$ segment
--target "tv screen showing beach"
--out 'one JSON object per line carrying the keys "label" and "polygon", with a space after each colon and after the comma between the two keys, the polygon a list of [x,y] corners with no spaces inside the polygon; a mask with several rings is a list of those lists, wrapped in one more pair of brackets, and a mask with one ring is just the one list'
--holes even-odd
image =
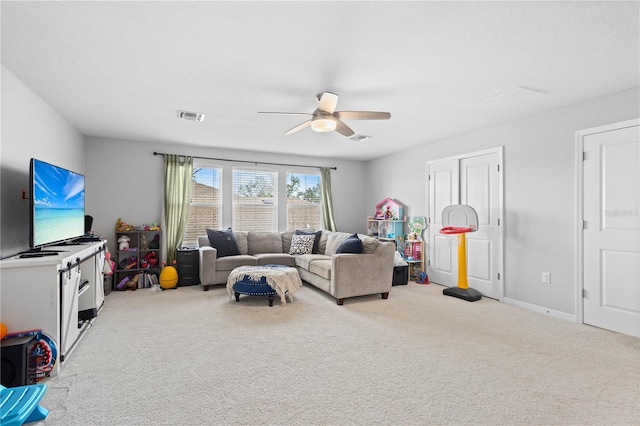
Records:
{"label": "tv screen showing beach", "polygon": [[85,195],[84,176],[80,174],[34,159],[31,164],[32,190],[32,247],[38,247],[84,235]]}

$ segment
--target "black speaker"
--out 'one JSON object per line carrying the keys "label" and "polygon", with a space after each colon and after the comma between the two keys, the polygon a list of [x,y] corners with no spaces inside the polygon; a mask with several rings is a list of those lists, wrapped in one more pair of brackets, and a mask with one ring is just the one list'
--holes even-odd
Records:
{"label": "black speaker", "polygon": [[88,234],[91,230],[93,221],[93,217],[89,215],[85,215],[85,234]]}
{"label": "black speaker", "polygon": [[35,365],[29,365],[30,358],[30,354],[36,341],[36,336],[29,336],[8,338],[2,341],[0,347],[1,369],[1,384],[6,387],[12,387],[28,385],[33,383]]}

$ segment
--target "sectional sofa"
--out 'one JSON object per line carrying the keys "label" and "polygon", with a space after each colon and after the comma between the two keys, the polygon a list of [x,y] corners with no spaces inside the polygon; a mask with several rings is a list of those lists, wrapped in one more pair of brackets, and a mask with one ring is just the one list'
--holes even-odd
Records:
{"label": "sectional sofa", "polygon": [[319,231],[315,233],[313,252],[301,254],[291,254],[292,239],[297,242],[296,231],[276,232],[232,232],[237,244],[237,254],[218,256],[218,249],[213,247],[208,236],[198,237],[200,264],[200,282],[206,292],[211,285],[226,284],[228,276],[233,269],[240,266],[257,266],[271,264],[278,264],[296,267],[302,280],[333,296],[340,306],[346,298],[380,293],[383,299],[387,298],[392,285],[395,245],[390,242],[383,242],[365,235],[357,234],[362,244],[362,253],[358,254],[340,252],[346,241],[352,234],[341,232]]}

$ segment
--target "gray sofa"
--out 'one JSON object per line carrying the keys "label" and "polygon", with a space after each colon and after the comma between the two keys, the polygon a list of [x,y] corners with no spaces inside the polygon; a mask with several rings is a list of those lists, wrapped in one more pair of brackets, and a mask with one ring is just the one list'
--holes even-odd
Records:
{"label": "gray sofa", "polygon": [[380,293],[383,299],[387,298],[392,285],[395,244],[388,242],[383,242],[365,235],[358,235],[363,244],[363,254],[335,253],[339,246],[351,234],[340,232],[322,231],[318,246],[318,254],[289,255],[289,250],[294,231],[285,232],[234,232],[240,254],[218,258],[216,249],[212,247],[207,236],[198,237],[200,262],[200,282],[206,292],[211,285],[226,284],[228,276],[233,269],[240,266],[257,266],[271,264],[278,264],[296,267],[302,280],[335,297],[338,305],[342,305],[345,298]]}

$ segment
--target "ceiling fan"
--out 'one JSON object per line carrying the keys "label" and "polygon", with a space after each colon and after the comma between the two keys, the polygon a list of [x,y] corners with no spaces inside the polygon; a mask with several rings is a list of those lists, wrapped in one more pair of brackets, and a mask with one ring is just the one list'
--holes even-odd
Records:
{"label": "ceiling fan", "polygon": [[309,119],[287,131],[283,134],[289,135],[309,126],[315,131],[320,132],[326,132],[335,131],[347,137],[351,137],[355,140],[363,140],[369,137],[359,135],[353,136],[354,132],[350,127],[345,124],[343,120],[374,120],[389,119],[391,115],[389,112],[363,111],[335,111],[338,99],[338,95],[330,92],[325,92],[316,96],[319,103],[318,107],[311,113],[270,112],[259,112],[259,114],[284,115],[293,115],[310,116]]}

